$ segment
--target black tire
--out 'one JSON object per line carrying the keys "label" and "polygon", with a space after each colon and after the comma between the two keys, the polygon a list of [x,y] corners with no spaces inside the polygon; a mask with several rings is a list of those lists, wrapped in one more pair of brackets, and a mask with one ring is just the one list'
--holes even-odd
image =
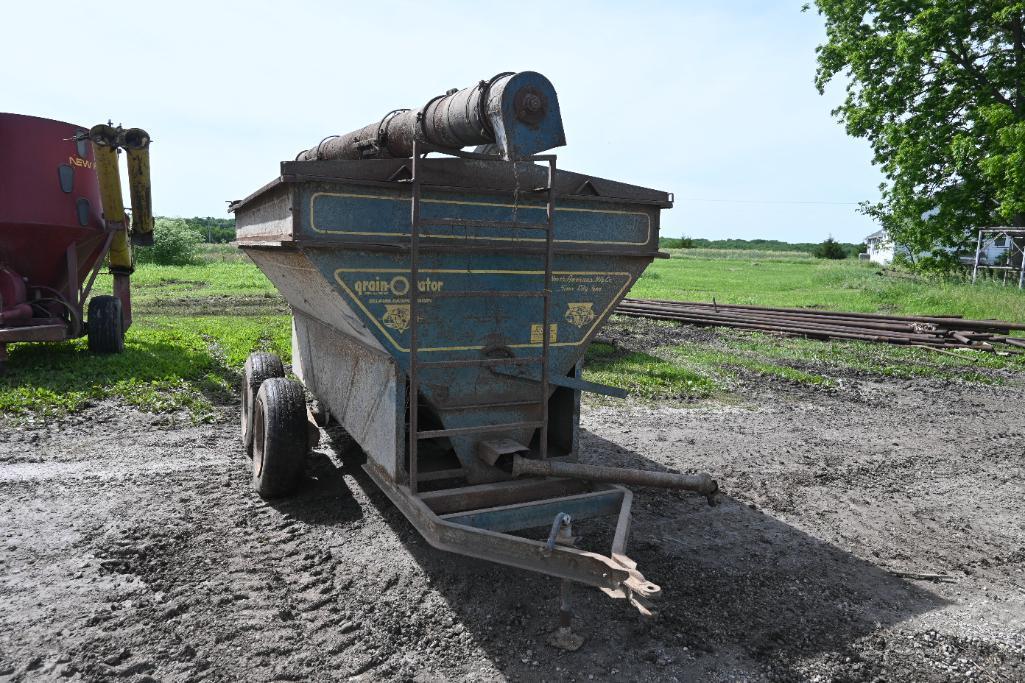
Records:
{"label": "black tire", "polygon": [[117,297],[106,295],[101,295],[93,297],[89,302],[87,322],[88,347],[91,352],[104,354],[115,353],[121,353],[124,349],[124,331],[122,306],[121,301]]}
{"label": "black tire", "polygon": [[297,489],[304,469],[308,446],[308,439],[305,397],[302,386],[297,382],[284,378],[271,378],[264,381],[258,392],[254,406],[252,460],[254,488],[261,497],[266,499],[288,496]]}
{"label": "black tire", "polygon": [[272,353],[260,352],[249,355],[244,367],[244,380],[242,390],[242,401],[241,420],[242,440],[248,454],[252,456],[252,422],[256,396],[263,382],[268,379],[276,377],[285,377],[285,372],[282,362],[278,356]]}

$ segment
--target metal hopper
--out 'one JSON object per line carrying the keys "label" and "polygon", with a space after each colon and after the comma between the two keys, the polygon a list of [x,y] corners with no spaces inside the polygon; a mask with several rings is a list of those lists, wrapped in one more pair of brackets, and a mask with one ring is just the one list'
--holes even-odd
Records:
{"label": "metal hopper", "polygon": [[[660,211],[673,205],[668,193],[556,169],[555,156],[529,156],[564,140],[555,91],[543,76],[528,73],[504,76],[433,100],[416,115],[392,114],[382,122],[301,153],[302,161],[282,162],[280,176],[234,206],[239,244],[287,299],[293,313],[293,370],[306,387],[368,454],[367,471],[434,546],[594,585],[640,606],[658,591],[625,555],[631,492],[614,484],[616,477],[581,464],[560,471],[560,463],[577,459],[580,390],[623,395],[620,391],[582,381],[579,374],[587,345],[651,260],[657,256]],[[612,554],[603,556],[565,545],[570,517],[619,514]],[[259,358],[247,370],[244,424],[250,444],[268,429],[257,413],[275,399],[258,395],[264,377],[274,375]],[[715,493],[710,478],[633,472],[640,482]],[[499,119],[473,139],[451,116],[484,111]],[[493,143],[479,153],[426,158],[447,136],[465,144]],[[407,158],[393,158],[406,149],[379,131],[390,121],[413,126]],[[539,526],[552,527],[548,544],[511,535],[507,531]],[[255,478],[270,454],[267,444],[254,444]],[[274,486],[256,481],[261,492],[275,492]]]}
{"label": "metal hopper", "polygon": [[[131,244],[152,244],[153,221],[149,174],[149,136],[145,131],[100,124],[89,129],[60,121],[9,113],[0,113],[0,372],[7,359],[7,344],[19,342],[62,341],[87,335],[89,349],[105,354],[123,351],[125,331],[131,324],[130,276],[134,269]],[[130,226],[123,205],[118,156],[120,149],[126,152],[133,211]],[[90,296],[95,278],[106,261],[113,276],[113,295]]]}

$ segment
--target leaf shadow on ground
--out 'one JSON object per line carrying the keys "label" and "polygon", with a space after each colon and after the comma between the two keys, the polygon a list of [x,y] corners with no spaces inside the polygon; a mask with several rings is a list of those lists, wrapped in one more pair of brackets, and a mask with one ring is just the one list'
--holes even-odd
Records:
{"label": "leaf shadow on ground", "polygon": [[[854,644],[889,626],[948,604],[939,597],[727,495],[712,509],[700,495],[645,488],[635,489],[630,555],[647,578],[663,587],[657,620],[642,620],[632,607],[589,587],[573,586],[574,628],[588,639],[582,649],[572,653],[554,649],[545,643],[558,622],[559,580],[441,551],[420,542],[419,534],[364,472],[351,465],[346,468],[376,508],[497,668],[509,677],[530,679],[593,676],[597,679],[667,678],[708,675],[707,667],[725,655],[741,676],[759,672],[783,680],[800,677],[794,667],[802,659],[819,656],[844,658]],[[663,471],[667,469],[638,454],[581,429],[585,461]],[[574,532],[583,535],[583,547],[608,553],[614,519],[575,522]],[[339,443],[347,462],[359,461],[359,450],[351,441]],[[872,663],[855,662],[863,675],[871,678]],[[718,659],[702,661],[704,656],[714,653]]]}

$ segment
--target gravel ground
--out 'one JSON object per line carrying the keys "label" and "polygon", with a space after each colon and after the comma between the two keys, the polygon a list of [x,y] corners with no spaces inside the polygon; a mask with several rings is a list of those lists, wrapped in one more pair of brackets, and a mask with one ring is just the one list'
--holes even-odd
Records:
{"label": "gravel ground", "polygon": [[[631,556],[664,593],[658,620],[643,621],[627,606],[585,586],[574,589],[575,626],[587,641],[575,654],[553,649],[545,643],[557,620],[558,583],[551,579],[431,550],[358,467],[359,451],[339,430],[331,430],[312,459],[301,495],[284,502],[264,503],[252,493],[237,430],[237,406],[223,406],[219,424],[194,425],[182,416],[152,416],[106,404],[51,424],[10,424],[0,432],[0,681],[13,680],[491,680],[807,680],[868,681],[1025,680],[1025,383],[1018,377],[996,386],[852,377],[838,389],[817,391],[781,382],[751,380],[747,401],[686,407],[594,404],[585,406],[582,437],[585,462],[710,472],[726,494],[714,509],[697,496],[639,488],[635,501]],[[574,527],[590,542],[607,543],[608,525],[589,521]],[[943,580],[917,580],[915,574],[943,574]]]}

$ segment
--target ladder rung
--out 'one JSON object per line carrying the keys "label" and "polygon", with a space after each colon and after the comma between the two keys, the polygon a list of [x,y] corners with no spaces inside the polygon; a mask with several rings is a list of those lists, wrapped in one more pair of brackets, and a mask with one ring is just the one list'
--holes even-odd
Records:
{"label": "ladder rung", "polygon": [[483,425],[472,427],[455,428],[425,431],[417,433],[417,440],[433,438],[475,434],[479,433],[508,431],[516,429],[531,428],[537,428],[543,426],[543,421],[526,421],[501,424]]}
{"label": "ladder rung", "polygon": [[433,298],[483,297],[510,298],[546,297],[547,292],[543,291],[499,291],[477,290],[454,290],[432,293],[428,295]]}
{"label": "ladder rung", "polygon": [[434,361],[415,361],[417,369],[432,368],[483,367],[506,365],[522,365],[543,362],[543,357],[514,357],[510,358],[485,358],[462,360]]}
{"label": "ladder rung", "polygon": [[503,229],[549,230],[551,226],[547,222],[543,223],[520,221],[501,221],[453,218],[436,218],[420,216],[419,221],[420,225],[471,227]]}

